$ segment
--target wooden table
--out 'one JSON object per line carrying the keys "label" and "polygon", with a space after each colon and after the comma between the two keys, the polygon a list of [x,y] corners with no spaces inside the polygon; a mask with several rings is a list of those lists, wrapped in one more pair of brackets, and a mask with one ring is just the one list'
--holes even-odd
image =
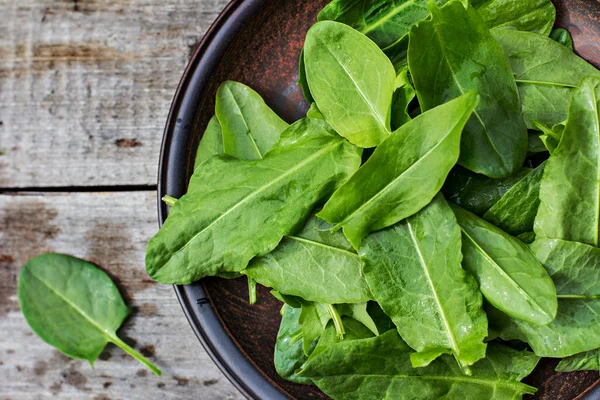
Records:
{"label": "wooden table", "polygon": [[[156,182],[160,143],[171,99],[191,52],[228,0],[0,0],[0,399],[189,399],[236,399],[243,398],[214,365],[193,334],[170,286],[156,284],[145,274],[144,257],[147,241],[157,231]],[[112,344],[107,347],[93,369],[87,362],[69,359],[35,336],[21,315],[16,295],[17,278],[21,267],[32,256],[45,252],[63,252],[84,258],[104,267],[115,279],[134,314],[118,332],[164,371],[159,379]]]}

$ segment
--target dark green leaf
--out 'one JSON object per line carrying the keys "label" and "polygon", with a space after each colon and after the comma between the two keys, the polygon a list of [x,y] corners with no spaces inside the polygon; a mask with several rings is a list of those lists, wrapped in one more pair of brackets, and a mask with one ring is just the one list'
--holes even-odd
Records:
{"label": "dark green leaf", "polygon": [[556,290],[554,285],[544,268],[527,246],[517,239],[507,234],[498,228],[473,214],[456,206],[452,206],[463,234],[462,249],[464,258],[463,263],[465,269],[473,274],[479,283],[481,290],[487,301],[504,312],[512,316],[532,323],[541,325],[550,323],[556,315],[557,303]]}
{"label": "dark green leaf", "polygon": [[260,95],[247,86],[237,82],[227,81],[221,84],[217,91],[215,108],[217,117],[222,129],[223,150],[225,154],[244,160],[253,160],[260,159],[278,142],[281,133],[289,126],[266,105]]}
{"label": "dark green leaf", "polygon": [[[319,13],[318,21],[332,20],[346,24],[364,34],[376,43],[390,59],[398,72],[407,65],[408,34],[411,27],[429,16],[426,0],[333,0]],[[547,35],[554,24],[555,10],[550,0],[478,0],[473,3],[490,29],[494,28],[503,29],[515,29],[539,32]],[[438,7],[446,4],[449,0],[434,0]]]}
{"label": "dark green leaf", "polygon": [[496,203],[483,215],[484,219],[500,228],[511,235],[516,236],[533,230],[534,221],[540,204],[539,195],[540,185],[545,165],[545,162],[532,171],[516,184]]}
{"label": "dark green leaf", "polygon": [[199,165],[214,155],[219,155],[223,154],[223,143],[221,127],[216,116],[213,116],[210,120],[200,141],[196,154],[194,164],[194,171],[198,165]]}
{"label": "dark green leaf", "polygon": [[60,254],[45,254],[33,258],[24,265],[20,273],[18,284],[18,298],[24,317],[35,333],[46,342],[70,357],[86,360],[93,364],[108,342],[112,342],[146,366],[157,375],[161,375],[161,371],[119,338],[116,332],[130,312],[123,300],[117,288],[106,273],[88,262],[71,256]]}
{"label": "dark green leaf", "polygon": [[507,30],[499,30],[494,32],[494,36],[503,48],[506,57],[516,78],[522,103],[522,109],[526,123],[529,129],[536,129],[534,122],[539,122],[547,126],[552,126],[561,122],[566,119],[573,88],[579,85],[582,79],[587,76],[595,76],[600,77],[600,72],[566,47],[545,36],[533,33]]}
{"label": "dark green leaf", "polygon": [[285,237],[274,251],[264,256],[253,259],[247,269],[243,273],[253,278],[264,286],[271,287],[282,293],[301,297],[307,300],[331,304],[364,302],[373,298],[366,282],[362,276],[360,259],[341,231],[334,232],[328,231],[319,231],[317,217],[312,217],[301,231],[294,235]]}
{"label": "dark green leaf", "polygon": [[405,67],[398,75],[396,79],[396,89],[393,96],[391,114],[391,124],[392,130],[396,130],[411,119],[408,112],[408,106],[415,96],[415,92],[413,87],[408,78],[408,71]]}
{"label": "dark green leaf", "polygon": [[313,25],[307,34],[304,49],[305,53],[304,57],[307,80],[313,97],[319,109],[329,124],[341,135],[360,147],[373,147],[379,145],[390,133],[390,110],[396,75],[393,66],[383,52],[368,38],[346,25],[335,22],[325,21]]}
{"label": "dark green leaf", "polygon": [[547,162],[540,189],[540,197],[541,201],[535,223],[534,231],[538,237],[555,238],[586,243],[597,247],[600,243],[600,185],[599,181],[600,171],[599,151],[600,141],[600,78],[586,78],[574,93],[569,112],[569,117],[560,144],[552,154]]}
{"label": "dark green leaf", "polygon": [[377,148],[365,164],[338,190],[332,196],[318,216],[343,228],[345,234],[356,249],[360,245],[360,241],[370,232],[390,226],[415,213],[429,203],[441,187],[448,173],[458,158],[461,132],[478,101],[478,94],[471,92],[419,116],[402,126]]}
{"label": "dark green leaf", "polygon": [[274,360],[275,367],[277,372],[282,378],[295,383],[306,384],[312,384],[311,380],[307,378],[299,376],[295,373],[306,361],[308,358],[305,354],[303,348],[304,343],[302,329],[298,321],[301,310],[284,304],[282,311],[282,318],[275,347]]}
{"label": "dark green leaf", "polygon": [[479,90],[481,100],[465,127],[462,137],[459,164],[473,171],[495,178],[501,178],[511,175],[522,167],[527,151],[527,130],[523,120],[517,87],[502,50],[475,9],[470,6],[466,9],[460,1],[453,1],[439,9],[431,3],[432,19],[419,23],[410,30],[409,66],[421,108],[426,111],[472,90]]}
{"label": "dark green leaf", "polygon": [[487,357],[473,365],[473,376],[464,376],[452,357],[445,355],[424,368],[412,368],[410,356],[413,352],[400,338],[396,331],[389,331],[379,336],[372,338],[334,343],[310,357],[304,368],[300,371],[300,375],[310,378],[323,391],[334,399],[355,400],[371,399],[386,400],[423,399],[472,400],[490,399],[499,400],[519,400],[523,394],[532,394],[536,389],[518,382],[530,373],[539,361],[539,357],[525,351],[520,352],[495,343],[489,344]]}
{"label": "dark green leaf", "polygon": [[529,131],[528,134],[528,151],[527,149],[528,156],[548,151],[548,150],[540,132],[534,131]]}
{"label": "dark green leaf", "polygon": [[372,320],[375,324],[378,332],[381,334],[390,330],[395,330],[397,329],[395,325],[389,316],[387,316],[376,301],[370,301],[367,305],[367,310]]}
{"label": "dark green leaf", "polygon": [[306,77],[306,71],[304,59],[304,49],[302,49],[300,55],[299,59],[298,72],[298,84],[301,88],[304,97],[306,101],[310,104],[314,104],[314,100],[310,91]]}
{"label": "dark green leaf", "polygon": [[517,236],[517,238],[526,244],[528,244],[532,243],[535,239],[535,233],[533,232],[526,232]]}
{"label": "dark green leaf", "polygon": [[470,171],[457,165],[450,173],[442,189],[446,199],[477,215],[481,216],[503,197],[513,186],[524,178],[532,170],[528,168],[523,168],[513,175],[509,177],[501,179],[493,179]]}
{"label": "dark green leaf", "polygon": [[554,239],[537,238],[531,247],[555,282],[558,295],[558,311],[555,319],[548,325],[538,326],[507,317],[495,310],[489,310],[490,322],[499,329],[502,338],[508,340],[515,339],[527,342],[537,355],[551,357],[564,357],[600,348],[600,332],[597,328],[600,324],[600,249],[585,244]]}
{"label": "dark green leaf", "polygon": [[[408,33],[412,25],[427,18],[429,14],[426,0],[334,0],[321,11],[318,17],[319,22],[328,20],[341,22],[350,26],[367,36],[377,44],[392,61],[398,71],[406,64],[406,53],[408,45]],[[434,0],[440,5],[445,4],[448,0]]]}
{"label": "dark green leaf", "polygon": [[487,320],[482,308],[482,298],[474,279],[461,268],[461,232],[453,212],[440,194],[431,203],[416,214],[385,230],[372,234],[365,239],[360,249],[360,254],[364,264],[364,275],[376,299],[387,315],[391,316],[403,339],[418,352],[411,355],[413,367],[425,366],[442,354],[453,354],[462,369],[468,372],[468,367],[485,356],[486,346],[483,341],[487,334]]}
{"label": "dark green leaf", "polygon": [[338,135],[323,121],[312,119],[303,119],[294,124],[281,135],[281,142],[261,160],[238,160],[227,157],[213,157],[195,172],[186,195],[178,200],[162,228],[150,242],[147,249],[146,264],[149,275],[159,282],[183,284],[225,272],[242,271],[253,257],[267,254],[275,248],[284,235],[289,234],[305,221],[316,204],[325,199],[356,170],[360,162],[359,151]]}
{"label": "dark green leaf", "polygon": [[573,50],[573,42],[570,34],[567,29],[562,28],[558,28],[553,30],[550,34],[550,38],[572,50]]}

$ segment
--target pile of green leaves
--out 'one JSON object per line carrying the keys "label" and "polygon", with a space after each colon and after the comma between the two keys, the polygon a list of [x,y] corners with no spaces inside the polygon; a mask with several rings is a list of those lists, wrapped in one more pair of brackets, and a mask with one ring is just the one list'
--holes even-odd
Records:
{"label": "pile of green leaves", "polygon": [[[311,107],[306,117],[290,125],[281,120],[252,89],[235,82],[224,82],[217,92],[216,111],[200,143],[188,193],[178,200],[170,198],[171,214],[147,248],[147,272],[162,283],[186,284],[207,276],[248,277],[252,299],[257,282],[273,289],[272,293],[285,304],[275,351],[275,367],[282,377],[293,382],[316,385],[334,399],[515,399],[536,389],[519,382],[533,371],[540,357],[562,358],[558,370],[599,369],[600,325],[600,72],[575,54],[567,30],[553,30],[556,12],[550,0],[429,0],[334,0],[320,12],[317,23],[308,31],[299,65],[299,83]],[[497,339],[526,342],[531,350],[517,351]]]}

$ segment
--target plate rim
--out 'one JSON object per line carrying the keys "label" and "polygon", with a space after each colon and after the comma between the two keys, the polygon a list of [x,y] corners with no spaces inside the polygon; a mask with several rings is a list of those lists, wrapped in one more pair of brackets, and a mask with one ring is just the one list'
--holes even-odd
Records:
{"label": "plate rim", "polygon": [[[185,106],[201,90],[191,85],[192,81],[208,73],[200,71],[203,60],[207,64],[217,64],[228,46],[222,44],[222,40],[231,41],[243,27],[246,21],[267,4],[270,0],[232,0],[225,7],[211,25],[194,51],[183,73],[173,97],[162,139],[158,170],[157,202],[159,228],[163,224],[168,214],[168,207],[160,200],[165,194],[182,195],[185,188],[173,186],[174,174],[170,167],[170,150],[179,133],[183,133],[187,139],[190,133],[185,125],[192,125],[194,121],[182,113]],[[220,370],[242,395],[249,399],[267,399],[280,400],[289,399],[282,388],[260,372],[259,368],[245,355],[238,344],[234,341],[216,312],[201,282],[186,285],[173,285],[178,300],[189,323],[205,350]]]}

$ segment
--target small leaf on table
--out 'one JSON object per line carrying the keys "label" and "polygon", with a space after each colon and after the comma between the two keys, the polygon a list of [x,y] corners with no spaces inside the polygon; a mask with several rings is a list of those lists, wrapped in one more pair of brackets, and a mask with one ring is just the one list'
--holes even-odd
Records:
{"label": "small leaf on table", "polygon": [[33,258],[24,265],[20,273],[18,285],[18,296],[21,308],[26,320],[36,334],[46,342],[70,357],[86,360],[93,364],[108,342],[112,342],[160,376],[160,370],[117,336],[116,332],[130,312],[115,285],[107,274],[95,266],[83,260],[65,254],[45,254]]}

